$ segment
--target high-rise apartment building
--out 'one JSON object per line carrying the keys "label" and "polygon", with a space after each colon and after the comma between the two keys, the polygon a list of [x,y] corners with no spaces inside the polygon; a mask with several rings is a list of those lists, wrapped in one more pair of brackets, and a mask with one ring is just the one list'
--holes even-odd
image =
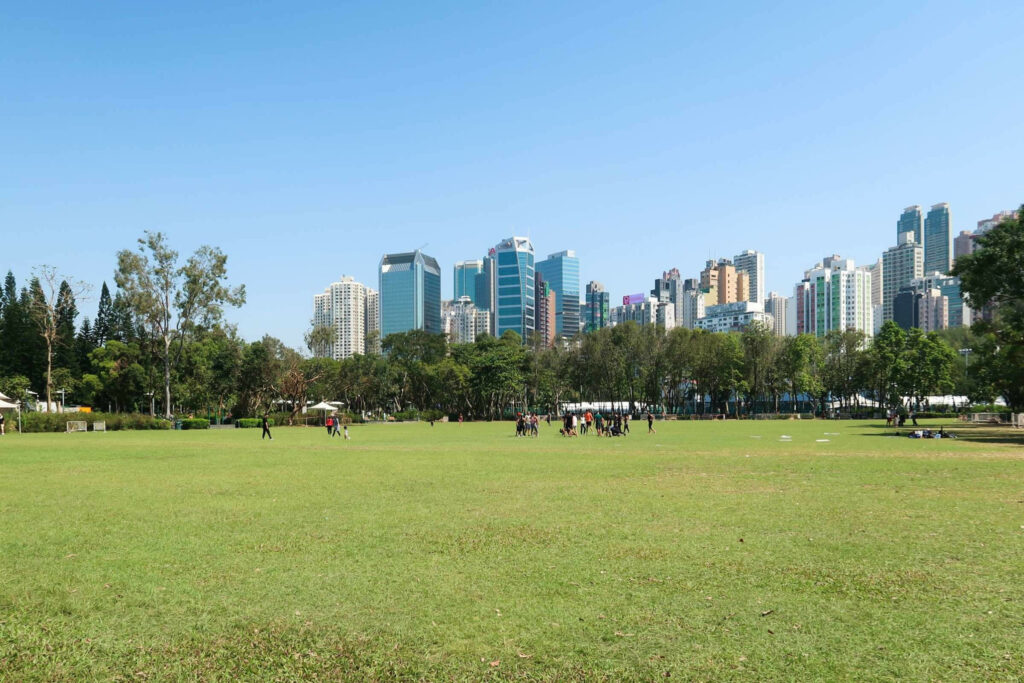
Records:
{"label": "high-rise apartment building", "polygon": [[366,337],[366,342],[364,350],[364,354],[378,354],[381,352],[380,323],[380,299],[378,291],[367,287],[365,289],[366,301],[364,325],[364,329]]}
{"label": "high-rise apartment building", "polygon": [[789,299],[773,291],[768,294],[765,300],[765,312],[771,315],[773,319],[773,324],[772,331],[775,336],[782,337],[787,335],[788,319],[788,311]]}
{"label": "high-rise apartment building", "polygon": [[899,237],[899,243],[885,251],[882,258],[883,264],[882,322],[893,320],[893,302],[901,288],[911,284],[912,280],[923,276],[924,252],[922,245],[916,242],[912,232],[904,232]]}
{"label": "high-rise apartment building", "polygon": [[673,309],[670,305],[662,304],[652,295],[634,303],[623,302],[623,305],[612,308],[611,313],[611,325],[613,326],[632,321],[642,325],[654,325],[661,324],[669,329],[674,326]]}
{"label": "high-rise apartment building", "polygon": [[738,270],[729,259],[720,259],[719,261],[709,260],[700,275],[700,288],[705,291],[705,300],[707,305],[718,305],[749,300],[750,292],[750,277],[746,272]]}
{"label": "high-rise apartment building", "polygon": [[457,261],[453,268],[453,300],[457,301],[464,296],[470,297],[474,304],[479,304],[476,300],[477,293],[476,288],[476,276],[482,272],[483,268],[483,259]]}
{"label": "high-rise apartment building", "polygon": [[422,330],[437,334],[441,334],[441,274],[439,265],[435,259],[417,250],[412,252],[387,254],[382,257],[379,268],[380,316],[381,337],[385,338],[391,334],[416,330]]}
{"label": "high-rise apartment building", "polygon": [[914,242],[920,245],[924,245],[924,238],[922,216],[922,210],[920,205],[915,205],[905,208],[897,223],[897,241],[902,233],[909,232],[913,233],[914,237]]}
{"label": "high-rise apartment building", "polygon": [[932,290],[936,290],[946,298],[946,327],[952,327],[969,326],[972,322],[971,310],[964,300],[961,290],[960,278],[939,273],[930,273],[911,281],[910,285],[915,291],[922,293]]}
{"label": "high-rise apartment building", "polygon": [[800,317],[797,321],[797,333],[806,333],[821,337],[833,330],[859,330],[869,337],[874,335],[873,308],[871,301],[871,274],[869,270],[856,268],[852,259],[845,259],[833,254],[805,273],[804,281],[797,285],[794,294],[798,299],[797,306]]}
{"label": "high-rise apartment building", "polygon": [[758,303],[765,303],[765,274],[764,253],[752,250],[745,250],[733,258],[733,264],[736,270],[746,274],[748,281],[748,295],[747,300]]}
{"label": "high-rise apartment building", "polygon": [[763,304],[747,301],[738,301],[729,303],[706,307],[704,316],[697,320],[697,328],[715,332],[740,332],[756,321],[769,329],[774,329],[774,318],[763,310]]}
{"label": "high-rise apartment building", "polygon": [[984,234],[1000,223],[1008,219],[1014,218],[1018,213],[1015,211],[1003,211],[995,214],[990,218],[981,220],[977,222],[977,227],[975,232],[975,236]]}
{"label": "high-rise apartment building", "polygon": [[[697,287],[688,289],[684,289],[683,296],[681,326],[690,329],[697,329],[697,321],[705,316],[706,308],[705,292],[699,288],[699,282]],[[685,282],[692,282],[690,279]]]}
{"label": "high-rise apartment building", "polygon": [[473,343],[481,335],[490,333],[490,312],[485,309],[481,309],[474,305],[470,297],[464,296],[449,303],[444,316],[445,324],[445,332],[452,343]]}
{"label": "high-rise apartment building", "polygon": [[610,296],[601,283],[596,281],[591,281],[586,286],[586,298],[584,328],[585,332],[592,332],[610,325]]}
{"label": "high-rise apartment building", "polygon": [[343,276],[340,280],[329,285],[322,294],[314,294],[314,303],[313,322],[316,327],[328,327],[332,333],[332,340],[321,348],[313,349],[314,356],[329,357],[338,360],[347,358],[353,355],[366,353],[365,342],[369,324],[376,324],[375,310],[376,292],[366,287],[349,276]]}
{"label": "high-rise apartment building", "polygon": [[948,203],[941,203],[932,206],[927,215],[924,222],[924,273],[938,272],[944,274],[949,272],[951,264],[951,239],[950,212]]}
{"label": "high-rise apartment building", "polygon": [[492,249],[491,255],[495,262],[495,272],[496,292],[494,298],[496,310],[495,335],[500,337],[508,330],[514,331],[525,341],[530,333],[535,329],[535,278],[534,250],[529,238],[513,236],[502,241]]}
{"label": "high-rise apartment building", "polygon": [[683,303],[684,282],[678,269],[673,268],[668,271],[663,272],[663,276],[656,279],[654,287],[651,291],[651,296],[655,297],[660,303],[673,305],[674,311],[675,324],[681,324],[683,317]]}
{"label": "high-rise apartment building", "polygon": [[949,300],[939,289],[924,289],[918,304],[919,308],[918,317],[919,326],[925,333],[949,328],[948,322]]}
{"label": "high-rise apartment building", "polygon": [[954,262],[963,256],[973,253],[974,247],[974,235],[968,231],[961,231],[959,235],[955,237],[953,241],[954,245],[954,251],[953,256]]}
{"label": "high-rise apartment building", "polygon": [[555,292],[539,271],[535,275],[535,333],[539,338],[539,343],[546,347],[554,346],[554,341],[557,334],[557,297]]}
{"label": "high-rise apartment building", "polygon": [[564,338],[569,339],[579,333],[581,324],[580,303],[580,262],[574,251],[567,250],[550,255],[545,259],[536,263],[536,269],[556,294],[556,333]]}

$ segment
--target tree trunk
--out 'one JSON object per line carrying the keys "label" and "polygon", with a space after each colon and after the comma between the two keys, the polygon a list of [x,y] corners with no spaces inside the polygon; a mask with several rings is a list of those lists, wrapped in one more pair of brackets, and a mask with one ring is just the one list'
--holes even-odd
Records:
{"label": "tree trunk", "polygon": [[171,420],[171,404],[170,381],[170,359],[169,355],[170,341],[169,337],[165,336],[164,376],[165,400],[165,418]]}
{"label": "tree trunk", "polygon": [[47,412],[49,413],[51,409],[52,401],[52,340],[47,337],[47,363],[46,388]]}

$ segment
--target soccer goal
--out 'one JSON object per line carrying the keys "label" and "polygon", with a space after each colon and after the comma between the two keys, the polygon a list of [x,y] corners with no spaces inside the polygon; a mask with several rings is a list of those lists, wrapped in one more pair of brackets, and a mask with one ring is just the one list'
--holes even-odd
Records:
{"label": "soccer goal", "polygon": [[96,421],[92,423],[92,430],[95,432],[105,432],[106,430],[105,425],[105,421]]}
{"label": "soccer goal", "polygon": [[68,433],[77,432],[86,432],[89,424],[85,421],[68,421],[66,424],[66,429]]}

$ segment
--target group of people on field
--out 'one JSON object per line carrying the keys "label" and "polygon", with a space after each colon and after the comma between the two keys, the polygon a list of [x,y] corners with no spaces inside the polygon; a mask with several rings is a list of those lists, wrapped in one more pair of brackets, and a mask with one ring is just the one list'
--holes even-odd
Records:
{"label": "group of people on field", "polygon": [[536,413],[524,414],[517,414],[516,427],[516,437],[535,437],[539,436],[539,417]]}
{"label": "group of people on field", "polygon": [[350,440],[350,437],[347,424],[341,426],[341,421],[339,417],[335,415],[332,415],[327,417],[325,424],[327,431],[329,437],[342,436],[342,431],[344,440]]}

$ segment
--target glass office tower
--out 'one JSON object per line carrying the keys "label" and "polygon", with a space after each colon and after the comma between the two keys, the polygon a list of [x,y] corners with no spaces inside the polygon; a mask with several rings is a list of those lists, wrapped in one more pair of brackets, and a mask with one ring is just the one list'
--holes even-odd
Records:
{"label": "glass office tower", "polygon": [[379,276],[381,339],[390,334],[418,329],[433,333],[441,333],[440,303],[441,299],[441,275],[439,265],[435,259],[417,250],[413,252],[386,254],[380,262]]}
{"label": "glass office tower", "polygon": [[571,338],[580,332],[580,262],[574,251],[568,250],[553,254],[536,264],[536,269],[554,291],[556,296],[556,333],[564,338]]}
{"label": "glass office tower", "polygon": [[499,338],[507,330],[512,330],[521,336],[524,342],[531,331],[535,330],[535,273],[534,252],[530,239],[523,237],[511,237],[504,240],[494,247],[490,255],[494,258],[496,275],[495,318],[495,333]]}

